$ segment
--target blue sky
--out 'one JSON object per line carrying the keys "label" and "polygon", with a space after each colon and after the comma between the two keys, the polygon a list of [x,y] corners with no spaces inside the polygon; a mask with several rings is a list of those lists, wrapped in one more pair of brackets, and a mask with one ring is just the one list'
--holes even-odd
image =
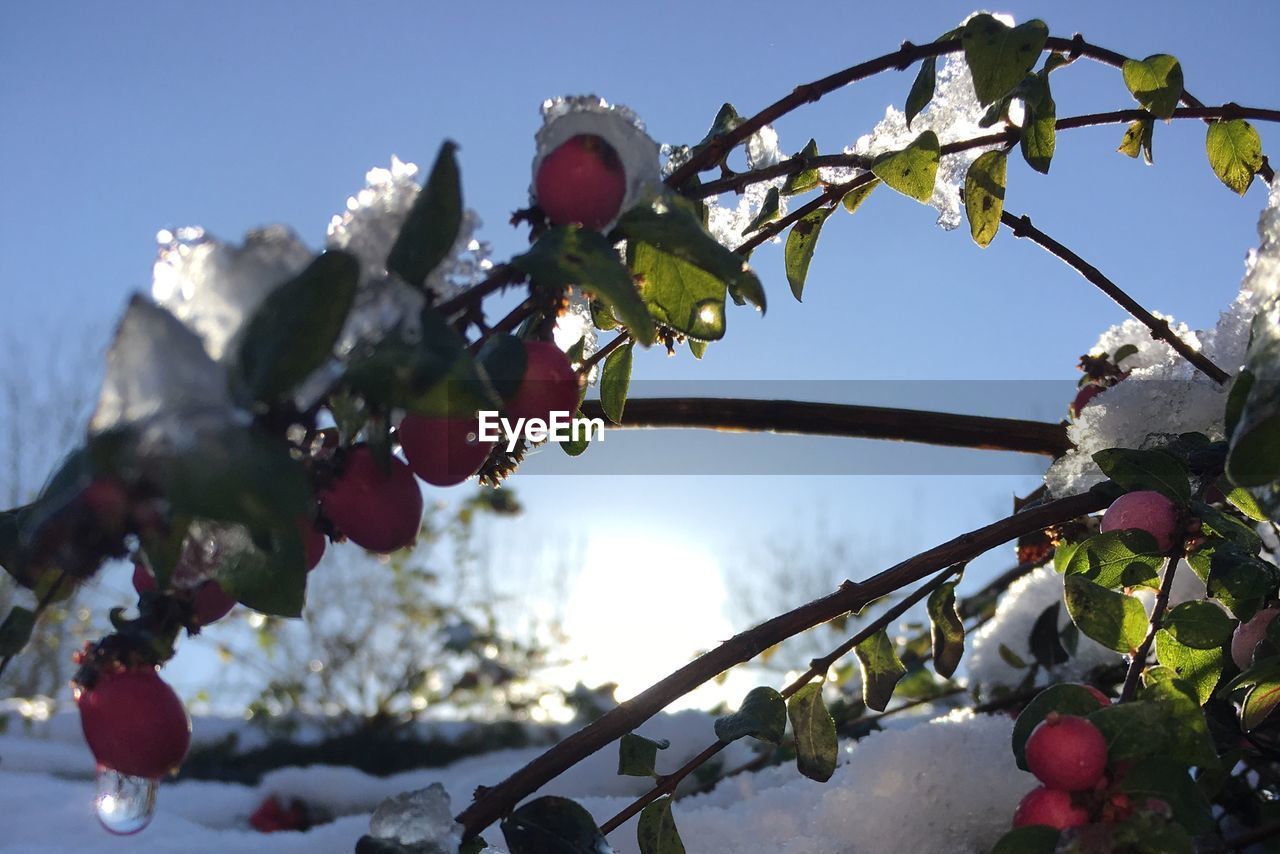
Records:
{"label": "blue sky", "polygon": [[[498,259],[520,250],[525,238],[505,221],[525,201],[540,101],[552,95],[593,92],[636,109],[660,142],[696,142],[726,99],[747,115],[804,82],[895,48],[903,38],[927,42],[972,11],[968,4],[758,3],[559,3],[297,2],[184,4],[10,3],[0,8],[0,290],[0,335],[31,347],[106,335],[131,290],[148,289],[158,228],[196,223],[229,240],[262,223],[285,222],[318,247],[328,219],[392,153],[425,165],[445,137],[459,142],[466,202],[480,213]],[[852,218],[841,214],[828,223],[801,306],[789,297],[778,247],[765,247],[752,258],[771,297],[768,315],[731,311],[728,336],[701,364],[652,351],[636,359],[637,383],[697,382],[703,394],[730,380],[756,385],[766,396],[803,397],[802,379],[830,381],[819,394],[855,401],[872,387],[840,385],[851,380],[928,381],[983,380],[1055,381],[1023,396],[1002,385],[904,386],[922,408],[937,394],[950,409],[1057,420],[1065,412],[1078,358],[1107,326],[1124,318],[1119,309],[1054,259],[1004,233],[985,252],[972,244],[965,229],[943,233],[931,209],[880,191]],[[1006,513],[1010,493],[1036,484],[1036,461],[1004,459],[987,470],[977,457],[822,440],[616,433],[591,453],[593,477],[574,475],[547,451],[515,481],[531,507],[530,526],[579,525],[601,537],[628,530],[705,544],[736,565],[763,535],[806,537],[808,516],[823,514],[853,540],[878,543],[872,557],[895,560]],[[1237,289],[1265,192],[1257,185],[1241,200],[1220,186],[1205,163],[1202,125],[1182,122],[1156,128],[1154,168],[1115,154],[1122,128],[1064,132],[1048,177],[1011,163],[1007,204],[1094,262],[1142,302],[1197,327],[1210,325]],[[1011,2],[998,7],[1022,20],[1042,16],[1058,36],[1080,31],[1093,41],[1133,56],[1169,51],[1181,59],[1189,89],[1204,101],[1275,107],[1280,58],[1274,43],[1280,8],[1266,2],[1172,3],[1149,7]],[[913,74],[890,73],[838,93],[777,125],[784,150],[796,151],[813,135],[824,153],[852,143],[907,93]],[[801,470],[854,453],[894,455],[913,476],[607,477],[609,471],[667,465],[668,453],[697,461],[794,455]],[[1059,116],[1128,107],[1132,103],[1116,70],[1079,62],[1053,77]],[[1280,137],[1262,126],[1264,144]]]}

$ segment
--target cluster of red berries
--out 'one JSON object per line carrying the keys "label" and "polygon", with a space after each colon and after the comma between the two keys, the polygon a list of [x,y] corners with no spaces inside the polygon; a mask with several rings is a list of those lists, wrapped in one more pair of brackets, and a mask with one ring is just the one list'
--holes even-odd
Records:
{"label": "cluster of red berries", "polygon": [[249,818],[249,825],[260,833],[270,833],[282,831],[305,831],[316,823],[306,803],[294,797],[286,807],[276,795],[268,795]]}
{"label": "cluster of red berries", "polygon": [[[488,459],[495,442],[481,440],[478,415],[464,418],[432,417],[408,414],[398,426],[397,435],[407,463],[393,457],[385,469],[366,444],[354,445],[346,454],[340,475],[320,493],[320,508],[336,530],[360,546],[374,552],[389,553],[411,545],[417,537],[423,510],[423,498],[413,475],[435,486],[453,486],[476,474]],[[578,378],[566,355],[553,343],[545,341],[525,341],[526,369],[518,388],[504,406],[509,419],[537,419],[549,421],[553,412],[575,413],[578,405]]]}
{"label": "cluster of red berries", "polygon": [[[1026,741],[1025,752],[1027,767],[1043,783],[1023,797],[1013,817],[1013,827],[1043,825],[1062,830],[1094,822],[1109,824],[1127,820],[1138,808],[1168,814],[1168,805],[1148,798],[1138,805],[1124,792],[1113,787],[1123,776],[1123,767],[1115,767],[1108,777],[1108,752],[1105,739],[1096,726],[1085,718],[1051,712]],[[1110,703],[1102,693],[1092,689],[1103,704]]]}

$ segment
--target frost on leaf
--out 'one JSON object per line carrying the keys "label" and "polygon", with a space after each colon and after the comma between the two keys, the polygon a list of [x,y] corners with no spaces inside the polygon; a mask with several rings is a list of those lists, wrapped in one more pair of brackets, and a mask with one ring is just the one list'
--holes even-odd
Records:
{"label": "frost on leaf", "polygon": [[201,414],[219,419],[231,417],[232,408],[224,369],[212,360],[200,338],[170,313],[136,295],[122,318],[107,354],[107,367],[98,403],[90,424],[90,433],[153,422],[160,416],[169,417],[180,413]]}
{"label": "frost on leaf", "polygon": [[[537,175],[543,159],[571,138],[581,135],[601,136],[614,150],[621,161],[626,178],[626,191],[620,209],[623,213],[660,190],[659,169],[659,146],[648,134],[644,125],[632,110],[622,105],[613,105],[594,95],[556,97],[545,101],[542,106],[543,124],[536,134],[536,151],[530,175]],[[535,195],[531,186],[530,196]]]}
{"label": "frost on leaf", "polygon": [[[1142,448],[1162,443],[1167,436],[1185,432],[1200,432],[1215,440],[1223,439],[1225,405],[1230,383],[1219,385],[1192,367],[1165,343],[1152,339],[1148,328],[1134,320],[1128,320],[1104,332],[1091,354],[1111,353],[1124,344],[1133,344],[1139,350],[1119,365],[1131,375],[1095,397],[1068,428],[1068,436],[1076,447],[1050,466],[1045,481],[1055,497],[1080,493],[1105,479],[1092,459],[1092,453],[1111,447]],[[1170,324],[1174,332],[1224,370],[1234,375],[1245,361],[1252,319],[1268,301],[1280,293],[1280,193],[1274,187],[1259,222],[1260,246],[1249,253],[1242,288],[1211,329],[1192,331],[1184,324]]]}
{"label": "frost on leaf", "polygon": [[273,226],[249,232],[242,246],[221,242],[198,228],[163,230],[156,235],[161,248],[153,270],[152,294],[155,300],[200,336],[210,356],[220,362],[228,352],[228,345],[240,329],[247,323],[263,300],[277,287],[301,272],[313,259],[313,253],[288,228]]}
{"label": "frost on leaf", "polygon": [[[366,173],[366,186],[347,200],[345,212],[332,216],[327,233],[327,246],[351,252],[360,260],[362,289],[387,277],[386,261],[409,212],[421,189],[417,180],[419,169],[415,164],[403,162],[393,155],[390,168],[375,168]],[[447,299],[484,278],[492,267],[490,245],[475,236],[482,224],[475,211],[467,210],[449,256],[428,276],[425,287],[439,300]]]}
{"label": "frost on leaf", "polygon": [[441,783],[433,783],[427,788],[400,794],[381,802],[370,820],[370,834],[376,838],[394,841],[406,846],[413,846],[427,854],[456,854],[461,844],[463,828],[453,820],[450,798]]}

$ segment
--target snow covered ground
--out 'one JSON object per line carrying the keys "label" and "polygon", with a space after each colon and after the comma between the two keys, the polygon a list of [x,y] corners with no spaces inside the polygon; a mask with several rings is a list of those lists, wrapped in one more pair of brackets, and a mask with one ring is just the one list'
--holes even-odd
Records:
{"label": "snow covered ground", "polygon": [[[1011,719],[956,712],[932,721],[917,718],[843,747],[840,767],[827,785],[809,781],[789,764],[731,778],[711,792],[678,801],[673,814],[690,854],[762,851],[804,854],[904,851],[984,852],[1006,828],[1019,799],[1035,782],[1016,768],[1009,746]],[[115,837],[102,830],[93,813],[92,759],[81,738],[76,716],[59,714],[32,733],[0,735],[0,852],[180,852],[219,854],[242,852],[349,852],[368,829],[371,812],[386,797],[441,781],[458,810],[478,784],[493,784],[537,754],[538,748],[496,751],[448,766],[377,778],[349,768],[322,766],[281,769],[267,774],[258,786],[192,781],[162,784],[152,825],[135,836]],[[646,789],[647,779],[616,776],[616,748],[607,748],[550,783],[542,793],[574,797],[602,822]],[[673,768],[709,742],[712,718],[698,711],[656,717],[638,732],[673,742],[659,757],[659,770]],[[307,832],[257,833],[247,819],[268,794],[286,800],[297,797],[338,817]],[[636,852],[634,821],[609,837],[619,854]],[[206,738],[222,737],[234,724],[196,719],[195,730]],[[738,741],[727,753],[725,768],[737,766],[752,756],[751,746]],[[500,848],[501,835],[495,827],[485,837]]]}

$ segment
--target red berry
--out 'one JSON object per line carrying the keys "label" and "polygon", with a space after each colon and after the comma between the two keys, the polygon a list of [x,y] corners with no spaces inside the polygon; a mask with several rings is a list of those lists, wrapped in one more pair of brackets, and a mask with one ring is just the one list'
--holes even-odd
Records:
{"label": "red berry", "polygon": [[93,687],[81,690],[77,698],[84,735],[98,764],[129,776],[160,778],[178,766],[186,755],[190,742],[190,721],[180,699],[151,666],[117,672],[102,672]]}
{"label": "red berry", "polygon": [[423,498],[412,472],[404,462],[392,456],[389,470],[383,469],[367,445],[357,445],[349,450],[342,473],[320,496],[321,505],[328,518],[337,529],[358,545],[375,552],[390,553],[414,544],[419,530],[423,511]]}
{"label": "red berry", "polygon": [[298,523],[303,539],[306,563],[306,571],[309,572],[316,567],[325,553],[327,541],[325,535],[316,528],[309,518],[301,516]]}
{"label": "red berry", "polygon": [[1280,612],[1280,607],[1270,607],[1259,611],[1249,620],[1238,625],[1233,634],[1231,645],[1232,658],[1238,668],[1244,670],[1251,666],[1255,649],[1266,636],[1269,625]]}
{"label": "red berry", "polygon": [[406,415],[398,430],[398,437],[409,465],[416,475],[428,483],[438,486],[454,486],[477,473],[487,458],[495,443],[479,441],[479,417],[459,418],[432,417]]}
{"label": "red berry", "polygon": [[505,405],[509,418],[538,419],[549,423],[552,412],[567,412],[571,416],[578,408],[578,379],[566,356],[554,343],[546,341],[529,341],[524,344],[527,356],[527,366],[520,385],[515,394]]}
{"label": "red berry", "polygon": [[1149,490],[1139,490],[1122,495],[1105,511],[1100,527],[1101,532],[1117,530],[1137,529],[1146,531],[1156,538],[1158,547],[1162,552],[1167,551],[1174,545],[1174,535],[1178,526],[1178,511],[1173,502],[1161,493]]}
{"label": "red berry", "polygon": [[535,180],[535,191],[538,204],[554,225],[576,223],[592,229],[602,229],[618,215],[626,193],[626,175],[615,149],[599,136],[583,134],[572,137],[542,159]]}
{"label": "red berry", "polygon": [[1032,733],[1025,746],[1026,766],[1040,781],[1052,788],[1067,791],[1081,791],[1094,786],[1102,776],[1107,762],[1107,747],[1105,739],[1097,727],[1085,719],[1074,715],[1051,714]]}
{"label": "red berry", "polygon": [[1085,824],[1089,819],[1088,812],[1074,804],[1069,792],[1042,786],[1031,791],[1022,799],[1013,817],[1014,828],[1035,825],[1045,825],[1061,830]]}
{"label": "red berry", "polygon": [[156,580],[153,574],[145,565],[140,562],[135,562],[132,583],[135,590],[139,595],[153,591],[157,588]]}
{"label": "red berry", "polygon": [[226,593],[216,580],[207,580],[196,589],[192,599],[194,615],[194,620],[198,625],[205,626],[213,623],[227,615],[237,603],[236,599]]}
{"label": "red berry", "polygon": [[1106,387],[1095,383],[1090,383],[1080,387],[1069,408],[1069,413],[1071,418],[1076,418],[1084,407],[1088,405],[1092,400],[1096,396],[1106,389]]}

